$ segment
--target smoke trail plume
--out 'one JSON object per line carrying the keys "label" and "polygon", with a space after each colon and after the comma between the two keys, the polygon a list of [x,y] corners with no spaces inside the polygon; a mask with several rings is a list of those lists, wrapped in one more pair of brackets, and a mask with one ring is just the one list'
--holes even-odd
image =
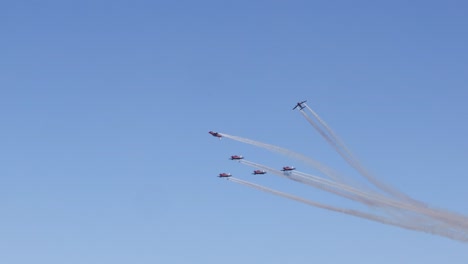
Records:
{"label": "smoke trail plume", "polygon": [[358,160],[354,155],[336,135],[332,129],[320,118],[316,112],[312,110],[309,106],[304,103],[306,107],[313,115],[317,120],[325,129],[325,131],[321,128],[306,114],[304,110],[299,111],[306,119],[319,133],[337,152],[345,161],[366,179],[375,186],[386,193],[402,200],[403,200],[420,205],[426,205],[421,202],[416,200],[389,186],[380,181],[369,172]]}
{"label": "smoke trail plume", "polygon": [[332,211],[350,215],[378,222],[389,225],[397,226],[403,228],[416,231],[420,231],[436,235],[444,236],[445,237],[463,242],[468,243],[468,236],[465,234],[460,234],[456,232],[449,230],[444,230],[425,228],[420,227],[409,224],[402,223],[388,218],[355,210],[335,207],[328,205],[312,201],[296,196],[275,190],[256,184],[238,179],[234,178],[228,178],[228,180],[233,182],[266,192],[306,204],[312,206]]}
{"label": "smoke trail plume", "polygon": [[313,110],[306,104],[304,103],[306,109],[309,110],[319,123],[325,128],[326,132],[321,128],[301,109],[301,113],[307,120],[343,158],[345,161],[376,187],[388,194],[401,200],[412,204],[417,207],[423,207],[418,209],[424,213],[436,218],[442,221],[465,228],[468,228],[468,217],[443,210],[429,208],[428,205],[420,201],[416,200],[405,194],[387,185],[380,181],[368,171],[345,145],[327,123]]}
{"label": "smoke trail plume", "polygon": [[468,232],[468,222],[465,216],[450,214],[444,211],[431,209],[402,201],[392,199],[374,192],[370,192],[344,184],[332,181],[316,176],[296,171],[295,171],[290,175],[286,175],[280,171],[264,165],[252,162],[246,160],[242,160],[241,163],[252,167],[264,170],[276,175],[308,185],[340,196],[348,199],[362,203],[365,205],[373,207],[387,211],[392,210],[405,210],[406,212],[399,211],[401,215],[410,212],[423,215],[418,218],[423,219],[430,218],[434,227],[459,229],[462,232]]}
{"label": "smoke trail plume", "polygon": [[432,212],[422,208],[396,200],[391,199],[374,192],[368,192],[364,190],[358,189],[351,186],[335,182],[316,176],[296,171],[292,172],[289,176],[280,171],[261,164],[251,162],[246,160],[242,160],[241,163],[252,167],[264,170],[276,175],[308,185],[340,196],[351,200],[359,202],[372,207],[388,211],[388,208],[393,209],[401,209],[420,213],[442,219],[442,221],[449,221],[453,223],[452,218],[448,220]]}

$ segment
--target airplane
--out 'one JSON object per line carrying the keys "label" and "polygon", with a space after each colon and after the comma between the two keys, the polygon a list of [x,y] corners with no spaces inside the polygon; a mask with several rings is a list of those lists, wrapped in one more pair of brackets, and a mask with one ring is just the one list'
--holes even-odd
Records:
{"label": "airplane", "polygon": [[209,131],[209,132],[212,136],[217,137],[220,139],[221,139],[222,135],[217,132]]}
{"label": "airplane", "polygon": [[233,176],[229,173],[220,173],[218,177],[223,178],[227,178]]}
{"label": "airplane", "polygon": [[239,155],[234,155],[229,158],[232,160],[239,160],[245,158],[243,156]]}
{"label": "airplane", "polygon": [[290,171],[295,170],[295,167],[294,167],[287,166],[283,167],[282,171]]}
{"label": "airplane", "polygon": [[254,170],[252,174],[254,175],[261,174],[266,174],[266,171],[264,170]]}
{"label": "airplane", "polygon": [[292,110],[296,109],[298,106],[300,109],[301,110],[306,107],[302,105],[306,102],[307,102],[307,100],[303,100],[305,101],[298,102],[294,108]]}

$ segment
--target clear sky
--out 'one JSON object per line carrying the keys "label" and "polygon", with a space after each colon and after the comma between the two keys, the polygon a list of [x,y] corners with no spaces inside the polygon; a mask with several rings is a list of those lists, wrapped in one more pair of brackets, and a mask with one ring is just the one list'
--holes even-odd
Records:
{"label": "clear sky", "polygon": [[352,177],[356,176],[299,114],[291,109],[297,101],[305,99],[334,129],[366,166],[383,181],[414,197],[435,206],[468,215],[466,162],[468,155],[468,99],[468,4],[464,1],[209,1],[47,1],[3,1],[0,5],[0,161],[0,262],[10,264],[101,263],[392,263],[468,263],[468,245],[441,237],[409,231],[319,209],[261,192],[217,178],[218,172],[230,172],[239,178],[293,193],[324,203],[347,207],[349,202],[329,194],[269,175],[251,175],[251,169],[228,159],[230,155],[241,154],[253,161],[276,167],[293,164],[302,171],[315,173],[301,163],[237,142],[212,138],[207,132],[213,130],[250,138],[293,149],[323,162]]}

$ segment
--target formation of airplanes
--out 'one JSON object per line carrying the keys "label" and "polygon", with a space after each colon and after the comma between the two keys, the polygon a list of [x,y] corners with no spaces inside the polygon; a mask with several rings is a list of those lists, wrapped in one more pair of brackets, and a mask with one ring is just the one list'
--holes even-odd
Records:
{"label": "formation of airplanes", "polygon": [[[294,110],[299,107],[299,110],[301,110],[307,106],[302,105],[308,100],[306,100],[298,102],[294,107],[293,110]],[[295,170],[295,167],[289,166],[285,166],[283,167],[282,167],[281,171],[285,172],[285,173],[290,171]],[[233,155],[229,158],[232,160],[239,160],[244,159],[244,157],[240,155]],[[214,137],[220,138],[221,140],[222,136],[220,133],[212,131],[207,132],[212,135]],[[223,178],[227,178],[233,176],[229,173],[228,173],[222,172],[224,173],[220,173],[218,177]],[[268,173],[264,170],[254,170],[252,174],[255,175],[264,174]]]}
{"label": "formation of airplanes", "polygon": [[[283,167],[282,167],[281,171],[285,172],[295,170],[295,167],[289,166],[285,166]],[[268,173],[264,170],[255,170],[251,173],[254,175],[262,175]],[[218,175],[218,177],[223,178],[227,178],[232,176],[232,174],[223,172]],[[233,155],[229,158],[232,160],[239,160],[244,159],[244,157],[240,155]]]}
{"label": "formation of airplanes", "polygon": [[[282,167],[281,171],[285,172],[295,170],[295,167],[289,166],[285,166],[283,167]],[[230,160],[239,160],[244,159],[244,157],[240,155],[232,155],[230,158]],[[265,174],[268,173],[264,170],[254,170],[252,173],[254,175]],[[220,173],[218,177],[223,178],[227,178],[233,176],[229,173],[228,173],[222,172],[224,173]],[[210,131],[210,135],[211,133],[213,131]],[[215,131],[214,133],[216,133]]]}
{"label": "formation of airplanes", "polygon": [[[264,170],[255,170],[251,173],[254,175],[262,175],[268,173]],[[223,178],[227,178],[233,176],[229,173],[223,173],[225,172],[221,173],[220,173],[218,177]],[[287,166],[283,167],[281,171],[285,171],[283,172],[295,170],[295,167],[294,167]]]}

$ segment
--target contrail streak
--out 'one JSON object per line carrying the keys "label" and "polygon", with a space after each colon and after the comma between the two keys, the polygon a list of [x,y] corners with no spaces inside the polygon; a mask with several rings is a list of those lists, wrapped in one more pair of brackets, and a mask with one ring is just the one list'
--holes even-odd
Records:
{"label": "contrail streak", "polygon": [[440,224],[447,226],[448,225],[452,228],[460,228],[464,232],[468,232],[468,222],[466,221],[466,217],[448,213],[440,210],[431,209],[427,207],[418,206],[418,205],[399,200],[394,200],[376,193],[370,193],[348,186],[339,183],[335,183],[325,179],[312,175],[296,171],[291,176],[299,176],[302,180],[301,182],[306,184],[313,185],[313,183],[317,183],[336,188],[340,190],[348,192],[363,198],[366,202],[365,205],[372,205],[382,207],[390,207],[394,209],[401,209],[421,214],[443,223]]}
{"label": "contrail streak", "polygon": [[328,192],[362,203],[366,205],[385,210],[391,209],[406,210],[424,215],[442,223],[438,224],[434,223],[434,225],[447,228],[447,224],[452,228],[459,228],[463,232],[468,232],[468,222],[464,221],[464,218],[457,217],[453,215],[448,215],[443,212],[430,209],[426,207],[421,207],[414,204],[408,203],[398,200],[394,200],[373,192],[368,192],[343,184],[335,182],[316,176],[296,171],[292,172],[291,175],[286,175],[280,171],[274,169],[264,165],[252,162],[246,160],[242,160],[241,163],[253,167],[264,170],[279,176],[321,189]]}
{"label": "contrail streak", "polygon": [[398,201],[393,200],[375,193],[371,193],[343,184],[335,182],[316,176],[296,171],[292,172],[291,175],[286,175],[280,171],[264,165],[245,160],[241,160],[240,162],[249,166],[267,171],[276,175],[324,190],[325,191],[333,193],[349,199],[363,203],[367,205],[376,207],[379,206],[384,206],[402,209],[412,210],[414,207]]}
{"label": "contrail streak", "polygon": [[467,235],[459,234],[456,232],[452,232],[444,230],[425,228],[424,229],[420,227],[395,221],[384,217],[350,209],[340,208],[316,202],[305,199],[304,198],[292,195],[272,189],[257,184],[230,177],[228,180],[239,184],[276,195],[303,203],[312,206],[332,211],[350,215],[382,223],[384,224],[396,226],[410,230],[426,232],[431,234],[443,236],[452,239],[467,243],[468,239]]}
{"label": "contrail streak", "polygon": [[348,149],[344,143],[336,134],[326,122],[322,119],[320,117],[315,111],[306,104],[304,102],[304,104],[306,107],[312,114],[316,119],[325,129],[331,136],[336,143],[347,153],[351,156],[354,156],[350,150]]}
{"label": "contrail streak", "polygon": [[328,135],[301,109],[302,114],[306,119],[332,146],[345,160],[349,164],[355,169],[364,177],[375,186],[381,190],[393,196],[418,207],[422,207],[426,209],[425,211],[432,215],[436,214],[438,219],[446,222],[448,221],[453,224],[467,228],[468,226],[468,217],[443,210],[437,210],[430,208],[423,202],[416,200],[405,194],[381,182],[368,171],[365,167],[361,165],[359,161],[338,137],[330,127],[319,116],[316,112],[311,109],[308,105],[304,103],[306,107],[313,115],[317,120],[325,129]]}
{"label": "contrail streak", "polygon": [[345,161],[371,183],[378,188],[383,191],[397,198],[416,204],[426,206],[422,202],[418,201],[395,189],[387,185],[380,181],[376,178],[364,167],[361,164],[351,151],[350,151],[329,126],[319,116],[316,112],[311,109],[308,105],[304,103],[306,107],[313,115],[321,125],[325,128],[326,132],[321,128],[306,114],[304,110],[299,111],[306,119],[319,133],[337,152]]}

